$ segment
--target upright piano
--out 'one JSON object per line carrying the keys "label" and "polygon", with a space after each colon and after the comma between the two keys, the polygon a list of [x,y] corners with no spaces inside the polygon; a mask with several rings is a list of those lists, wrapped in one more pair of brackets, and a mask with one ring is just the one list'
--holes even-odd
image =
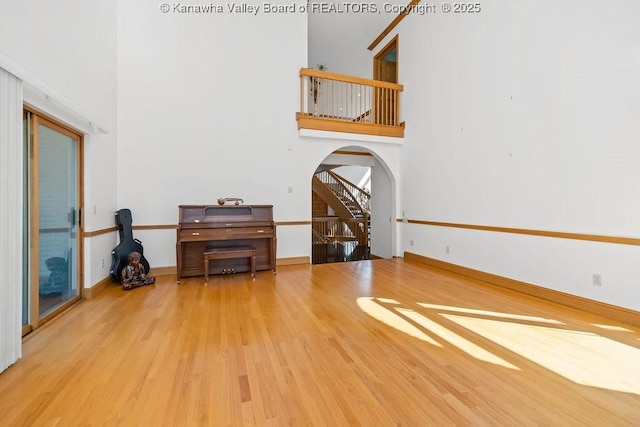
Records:
{"label": "upright piano", "polygon": [[[182,277],[204,276],[203,253],[213,249],[228,248],[252,247],[256,249],[255,270],[276,270],[276,233],[272,205],[180,205],[176,247],[177,265],[177,279],[179,284]],[[227,259],[212,260],[209,265],[209,274],[219,274],[231,270],[237,272],[251,271],[250,259]]]}

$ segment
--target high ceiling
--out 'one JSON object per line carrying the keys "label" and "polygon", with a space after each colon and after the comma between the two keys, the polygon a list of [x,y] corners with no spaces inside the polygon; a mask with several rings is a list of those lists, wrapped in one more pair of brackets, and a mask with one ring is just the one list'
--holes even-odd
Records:
{"label": "high ceiling", "polygon": [[[331,3],[323,0],[310,0],[308,19],[309,42],[308,63],[309,67],[315,67],[320,64],[328,66],[329,71],[365,77],[372,77],[371,53],[367,48],[398,15],[398,6],[406,6],[409,0],[376,0],[369,2],[356,3],[342,2]],[[379,45],[374,51],[383,47]]]}

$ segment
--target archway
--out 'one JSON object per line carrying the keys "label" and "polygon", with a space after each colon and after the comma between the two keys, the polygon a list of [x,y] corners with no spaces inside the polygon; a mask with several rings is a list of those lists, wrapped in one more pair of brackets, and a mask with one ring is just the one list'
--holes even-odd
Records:
{"label": "archway", "polygon": [[347,146],[334,151],[317,166],[312,179],[312,264],[354,261],[392,257],[395,250],[395,180],[388,166],[376,153],[366,148],[355,146]]}

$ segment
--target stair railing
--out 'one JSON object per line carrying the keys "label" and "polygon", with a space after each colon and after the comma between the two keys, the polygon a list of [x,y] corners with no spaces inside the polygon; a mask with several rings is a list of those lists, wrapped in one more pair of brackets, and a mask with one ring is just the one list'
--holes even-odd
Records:
{"label": "stair railing", "polygon": [[362,189],[348,180],[332,171],[324,171],[316,173],[316,176],[335,193],[337,197],[344,202],[349,201],[361,214],[353,216],[359,217],[370,213],[371,208],[370,203],[371,196],[368,192]]}
{"label": "stair railing", "polygon": [[362,218],[341,218],[334,216],[329,216],[325,217],[316,217],[312,218],[313,244],[324,243],[354,241],[358,241],[359,244],[368,245],[368,235],[361,232],[367,225],[368,217]]}
{"label": "stair railing", "polygon": [[341,218],[354,237],[360,244],[369,245],[370,195],[356,185],[337,174],[331,171],[322,171],[315,174],[318,179],[328,188],[332,191],[341,202],[351,213],[353,219]]}

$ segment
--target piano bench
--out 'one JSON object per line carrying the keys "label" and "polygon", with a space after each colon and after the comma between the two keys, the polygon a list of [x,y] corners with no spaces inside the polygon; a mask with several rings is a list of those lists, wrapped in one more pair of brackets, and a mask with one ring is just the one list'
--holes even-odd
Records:
{"label": "piano bench", "polygon": [[250,258],[251,264],[251,272],[253,280],[255,280],[256,262],[256,249],[253,247],[228,247],[226,248],[218,248],[206,250],[203,254],[204,266],[205,283],[208,283],[209,269],[209,260],[244,258]]}

